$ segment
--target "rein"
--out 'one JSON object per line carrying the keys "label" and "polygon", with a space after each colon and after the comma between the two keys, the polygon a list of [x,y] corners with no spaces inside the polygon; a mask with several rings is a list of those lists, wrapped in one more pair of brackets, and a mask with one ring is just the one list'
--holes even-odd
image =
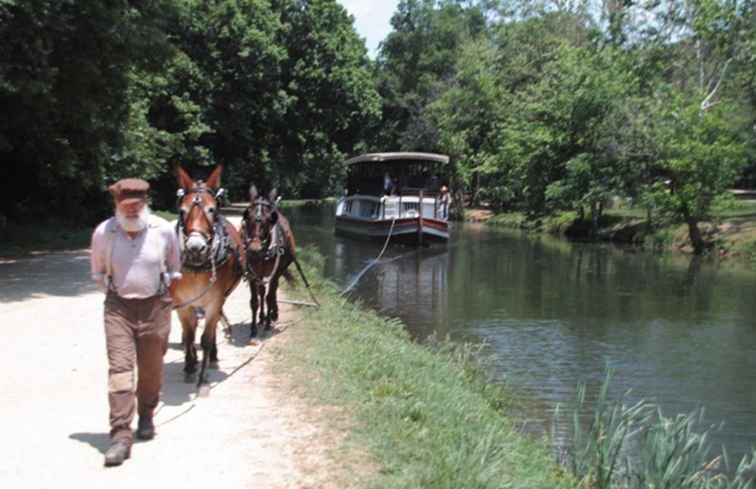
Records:
{"label": "rein", "polygon": [[216,267],[215,260],[211,257],[212,274],[209,282],[207,286],[200,294],[193,298],[182,303],[177,305],[173,305],[173,309],[179,309],[187,306],[198,300],[208,293],[213,286],[217,279]]}

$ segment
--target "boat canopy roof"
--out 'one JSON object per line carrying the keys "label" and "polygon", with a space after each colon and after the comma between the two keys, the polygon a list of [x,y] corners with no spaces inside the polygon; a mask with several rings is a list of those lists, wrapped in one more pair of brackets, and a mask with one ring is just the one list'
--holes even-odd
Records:
{"label": "boat canopy roof", "polygon": [[382,195],[387,193],[408,195],[422,190],[433,193],[438,193],[442,185],[448,185],[443,167],[449,162],[449,156],[431,153],[413,152],[388,152],[364,154],[347,160],[347,175],[346,188],[348,196],[358,193],[368,195]]}
{"label": "boat canopy roof", "polygon": [[401,161],[414,162],[425,161],[446,164],[449,162],[449,156],[433,153],[413,152],[386,152],[382,153],[370,153],[351,158],[346,161],[347,166],[361,163],[376,162],[386,162]]}

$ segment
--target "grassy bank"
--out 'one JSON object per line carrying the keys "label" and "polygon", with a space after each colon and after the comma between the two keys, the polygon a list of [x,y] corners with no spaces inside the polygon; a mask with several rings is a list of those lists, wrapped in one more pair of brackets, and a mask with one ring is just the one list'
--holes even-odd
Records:
{"label": "grassy bank", "polygon": [[336,202],[336,198],[328,197],[330,198],[316,199],[310,199],[288,200],[283,200],[279,206],[284,209],[288,208],[307,207],[317,207],[328,206],[332,205]]}
{"label": "grassy bank", "polygon": [[79,249],[88,247],[93,229],[89,227],[84,227],[74,224],[69,224],[54,222],[40,223],[24,224],[8,223],[6,227],[0,230],[0,256],[18,256],[36,252]]}
{"label": "grassy bank", "polygon": [[[10,222],[0,231],[0,256],[23,256],[31,253],[83,249],[89,247],[92,234],[95,224],[86,226],[73,222],[68,223],[62,222],[37,222],[21,224]],[[154,211],[155,214],[169,221],[176,219],[176,214],[168,211]]]}
{"label": "grassy bank", "polygon": [[296,328],[296,341],[290,341],[284,354],[286,363],[307,393],[325,403],[345,408],[357,420],[353,430],[354,443],[368,448],[372,460],[379,468],[364,486],[386,489],[411,488],[461,489],[519,487],[552,489],[574,487],[572,479],[563,475],[543,443],[529,439],[516,432],[507,416],[508,396],[501,388],[487,383],[470,347],[452,346],[445,342],[421,345],[411,342],[400,321],[384,319],[360,306],[338,297],[334,287],[316,276],[318,257],[312,253],[303,252],[307,275],[315,282],[316,294],[324,305],[319,310],[306,310],[306,320]]}
{"label": "grassy bank", "polygon": [[[649,225],[644,210],[632,208],[607,209],[599,222],[598,234],[590,237],[591,225],[587,219],[580,220],[576,212],[562,212],[536,219],[529,219],[524,213],[516,212],[493,213],[474,209],[466,212],[466,220],[484,221],[489,225],[513,229],[519,229],[532,233],[541,233],[565,236],[572,239],[606,241],[639,246],[646,249],[691,252],[687,226],[680,223],[658,220]],[[711,222],[703,222],[699,224],[702,233],[717,255],[737,257],[756,264],[756,203],[738,201],[728,208],[715,210]]]}

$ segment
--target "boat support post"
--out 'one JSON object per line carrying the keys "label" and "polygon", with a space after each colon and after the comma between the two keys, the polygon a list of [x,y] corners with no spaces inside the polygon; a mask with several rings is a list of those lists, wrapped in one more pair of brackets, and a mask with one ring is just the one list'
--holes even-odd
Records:
{"label": "boat support post", "polygon": [[419,246],[423,247],[423,199],[424,195],[422,190],[420,190],[419,195],[418,230],[417,228],[418,238],[418,242]]}

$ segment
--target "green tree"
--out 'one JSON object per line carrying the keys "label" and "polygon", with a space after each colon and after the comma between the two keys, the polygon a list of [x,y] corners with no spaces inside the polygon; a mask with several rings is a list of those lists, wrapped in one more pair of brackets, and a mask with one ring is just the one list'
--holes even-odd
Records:
{"label": "green tree", "polygon": [[501,181],[504,177],[503,169],[506,163],[502,161],[498,153],[496,132],[502,120],[502,107],[507,95],[498,82],[497,51],[487,40],[475,40],[467,42],[457,63],[454,80],[443,94],[424,109],[423,116],[429,126],[434,127],[438,135],[438,147],[452,158],[453,172],[458,178],[452,186],[456,191],[463,185],[471,189],[473,205],[477,203],[481,198],[500,206],[512,199],[511,186]]}
{"label": "green tree", "polygon": [[449,0],[401,0],[391,20],[393,30],[382,43],[377,62],[378,91],[383,98],[383,118],[380,129],[371,143],[376,149],[438,150],[436,129],[422,115],[424,109],[443,93],[452,77],[464,43],[486,33],[486,13],[489,7],[486,2],[464,2]]}
{"label": "green tree", "polygon": [[745,163],[745,146],[733,129],[731,118],[734,109],[725,102],[710,107],[708,111],[702,111],[699,98],[670,90],[663,99],[659,99],[656,108],[657,147],[659,152],[654,167],[655,173],[660,176],[649,188],[646,197],[658,207],[683,221],[688,227],[690,240],[696,254],[702,254],[707,247],[699,228],[699,222],[710,218],[711,205],[731,187]]}
{"label": "green tree", "polygon": [[[0,124],[0,154],[4,163],[0,168],[0,191],[4,195],[0,211],[17,220],[31,214],[78,216],[86,218],[99,211],[106,202],[103,190],[106,183],[118,175],[118,165],[112,164],[129,141],[122,135],[129,124],[129,77],[137,70],[156,71],[171,51],[162,27],[173,11],[169,1],[137,2],[128,1],[108,2],[90,1],[64,2],[45,0],[7,0],[0,3],[0,102],[4,109]],[[151,163],[139,160],[139,171],[149,171]]]}
{"label": "green tree", "polygon": [[[292,0],[266,1],[217,0],[210,2],[193,0],[175,34],[186,59],[178,58],[172,76],[153,119],[174,132],[183,131],[183,143],[197,140],[197,131],[203,131],[198,140],[209,153],[208,159],[227,165],[224,181],[237,198],[244,198],[250,180],[265,188],[279,186],[286,195],[319,196],[334,189],[343,172],[343,158],[359,142],[364,127],[377,117],[379,104],[363,43],[354,30],[352,20],[335,0]],[[204,126],[187,124],[187,116],[194,113]],[[195,165],[203,166],[202,152],[194,150]]]}
{"label": "green tree", "polygon": [[318,197],[334,192],[345,175],[344,156],[353,154],[356,145],[364,138],[366,128],[374,124],[379,116],[380,100],[375,88],[364,43],[355,32],[352,19],[336,0],[289,0],[279,2],[276,6],[283,24],[279,42],[286,48],[286,55],[281,65],[281,92],[287,102],[285,110],[273,126],[271,156],[276,163],[269,177],[286,191],[307,197]]}

